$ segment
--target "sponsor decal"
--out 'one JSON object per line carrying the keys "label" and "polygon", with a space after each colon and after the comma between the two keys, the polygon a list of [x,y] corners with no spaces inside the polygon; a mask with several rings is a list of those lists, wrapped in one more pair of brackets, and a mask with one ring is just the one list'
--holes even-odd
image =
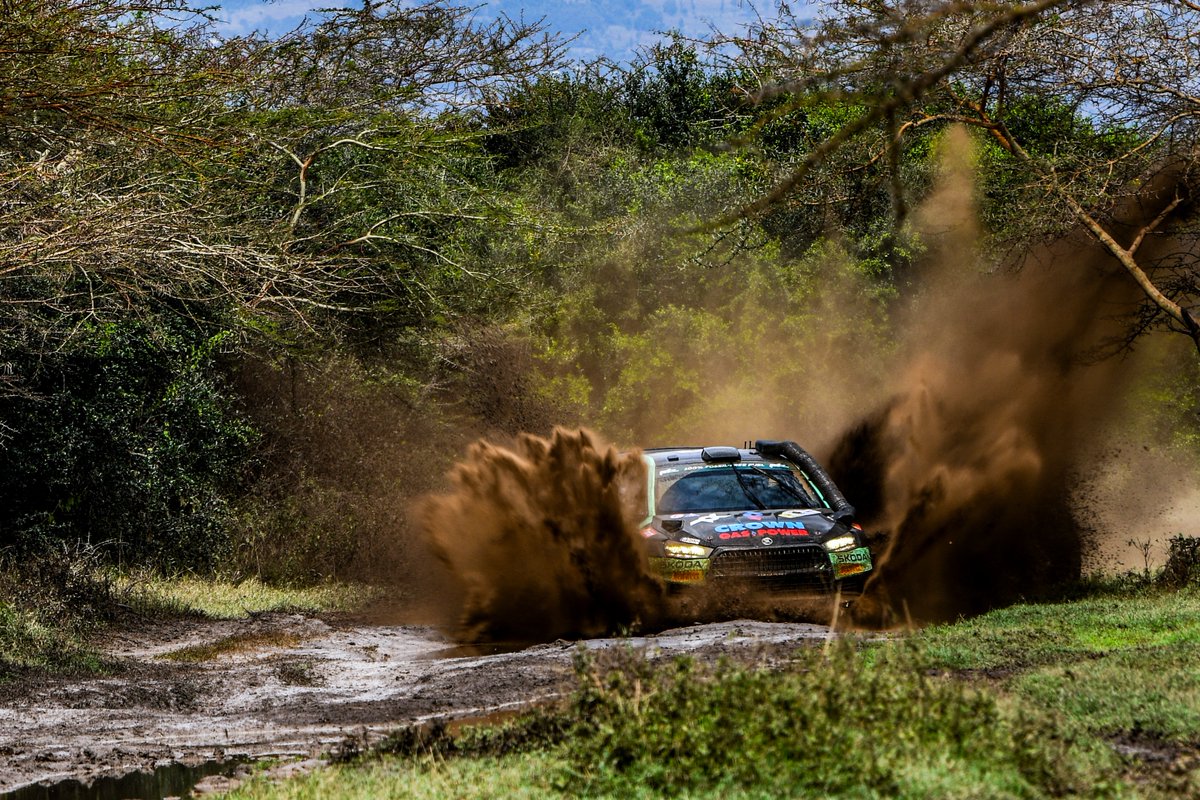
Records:
{"label": "sponsor decal", "polygon": [[864,546],[848,552],[830,553],[830,559],[834,569],[834,578],[842,578],[863,573],[872,569],[872,563],[869,550]]}
{"label": "sponsor decal", "polygon": [[762,545],[770,545],[773,543],[774,539],[768,536],[769,537],[764,537],[759,540]]}
{"label": "sponsor decal", "polygon": [[712,513],[693,520],[694,523],[714,523],[731,515],[728,514],[720,514]]}
{"label": "sponsor decal", "polygon": [[849,552],[829,553],[832,564],[860,564],[871,565],[871,559],[869,550],[863,546]]}
{"label": "sponsor decal", "polygon": [[667,577],[671,577],[678,573],[698,571],[702,574],[706,572],[710,564],[709,559],[698,558],[694,559],[651,558],[652,565],[657,571]]}
{"label": "sponsor decal", "polygon": [[691,537],[680,537],[679,540],[681,542],[691,544],[701,544],[701,540]]}
{"label": "sponsor decal", "polygon": [[760,512],[752,511],[747,511],[742,514],[742,518],[749,521],[762,521],[764,515]]}
{"label": "sponsor decal", "polygon": [[668,468],[664,469],[660,469],[658,472],[659,475],[667,475],[675,473],[679,471],[677,468]]}
{"label": "sponsor decal", "polygon": [[718,539],[725,540],[760,537],[767,535],[782,537],[806,537],[810,535],[807,530],[802,528],[798,529],[772,529],[756,531],[743,530],[726,532],[718,534]]}
{"label": "sponsor decal", "polygon": [[644,538],[649,538],[659,533],[655,528],[651,527],[645,527],[641,532]]}
{"label": "sponsor decal", "polygon": [[797,509],[793,510],[787,510],[779,512],[777,516],[782,519],[793,519],[804,516],[809,516],[814,514],[818,514],[821,512],[811,509]]}
{"label": "sponsor decal", "polygon": [[808,532],[802,522],[771,520],[759,522],[734,523],[715,526],[713,531],[724,538],[723,534],[748,532],[748,535],[765,535],[769,533],[787,531],[799,532],[791,535],[808,535]]}

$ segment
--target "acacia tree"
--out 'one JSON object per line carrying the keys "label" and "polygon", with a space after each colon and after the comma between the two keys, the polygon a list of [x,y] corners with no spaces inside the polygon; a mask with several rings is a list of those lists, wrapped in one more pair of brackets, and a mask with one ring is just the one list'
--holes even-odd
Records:
{"label": "acacia tree", "polygon": [[[947,88],[954,105],[952,113],[926,113],[913,121],[954,119],[982,128],[1027,170],[1027,193],[1053,200],[1048,206],[1061,223],[1080,223],[1118,260],[1147,298],[1137,328],[1158,324],[1189,336],[1200,350],[1200,328],[1191,308],[1200,296],[1200,284],[1193,198],[1200,179],[1200,40],[1200,5],[1187,0],[1164,2],[1124,0],[1074,6],[1037,24],[1010,31],[988,59],[976,65],[969,80]],[[1013,118],[1012,107],[1028,109],[1032,98],[1053,103],[1087,124],[1031,131]],[[1121,211],[1132,199],[1155,204],[1155,211],[1129,231]],[[1145,245],[1156,237],[1171,244],[1153,251]]]}
{"label": "acacia tree", "polygon": [[[871,160],[888,166],[897,228],[903,221],[910,193],[900,167],[904,143],[924,128],[958,122],[984,129],[1012,158],[1008,201],[1024,232],[1042,236],[1082,224],[1121,264],[1147,297],[1134,333],[1156,325],[1187,334],[1200,349],[1200,330],[1190,310],[1200,291],[1191,227],[1197,160],[1197,120],[1200,115],[1200,5],[1190,0],[1027,0],[1023,2],[983,2],[972,0],[835,0],[817,25],[798,18],[784,5],[779,20],[762,23],[743,37],[720,37],[710,44],[728,50],[749,80],[743,89],[748,99],[774,101],[759,127],[816,103],[836,101],[855,110],[795,164],[789,165],[774,188],[719,222],[761,213],[808,189],[815,173],[854,145],[874,150]],[[1123,222],[1132,196],[1147,200],[1146,181],[1170,173],[1153,186],[1157,210],[1133,231]],[[1147,247],[1154,238],[1174,241],[1175,247]]]}
{"label": "acacia tree", "polygon": [[0,244],[0,333],[25,342],[28,324],[52,348],[82,327],[182,303],[196,314],[231,312],[243,317],[281,312],[311,327],[326,312],[389,311],[414,298],[423,273],[412,265],[434,262],[444,271],[465,272],[466,266],[449,255],[455,243],[446,220],[481,219],[487,207],[460,110],[554,62],[561,48],[535,25],[475,20],[469,9],[432,2],[410,8],[398,2],[367,3],[359,10],[335,9],[281,38],[217,38],[206,17],[183,0],[55,0],[8,0],[0,31]]}
{"label": "acacia tree", "polygon": [[296,331],[335,332],[361,320],[425,326],[446,305],[440,289],[493,280],[453,255],[474,245],[467,224],[491,212],[493,187],[487,182],[487,161],[473,153],[466,108],[558,55],[536,25],[478,21],[466,10],[442,4],[366,3],[361,10],[335,9],[282,38],[221,38],[188,0],[1,0],[0,21],[0,444],[0,494],[9,512],[0,521],[0,544],[45,534],[68,538],[125,536],[128,547],[165,556],[208,554],[224,533],[224,501],[241,474],[253,436],[230,405],[230,390],[214,365],[219,350],[239,350],[238,336],[288,342]]}

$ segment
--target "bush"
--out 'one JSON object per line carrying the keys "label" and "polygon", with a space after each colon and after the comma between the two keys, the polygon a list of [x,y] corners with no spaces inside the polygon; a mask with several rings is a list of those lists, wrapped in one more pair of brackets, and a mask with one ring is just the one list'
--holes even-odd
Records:
{"label": "bush", "polygon": [[35,550],[60,542],[104,545],[107,558],[126,563],[152,563],[172,569],[209,567],[228,549],[226,496],[240,481],[255,435],[234,409],[213,361],[223,336],[209,337],[179,320],[106,325],[80,332],[70,345],[50,354],[16,350],[15,373],[21,378],[20,391],[0,397],[0,416],[6,424],[6,458],[0,466],[0,493],[6,512],[0,524],[0,543]]}
{"label": "bush", "polygon": [[1165,565],[1158,579],[1159,583],[1170,588],[1181,588],[1200,580],[1200,538],[1176,534],[1169,539],[1168,557]]}
{"label": "bush", "polygon": [[8,549],[0,551],[0,683],[31,668],[70,674],[86,674],[101,671],[107,666],[81,643],[85,636],[106,620],[112,619],[120,607],[116,590],[100,569],[100,559],[95,549],[76,545],[59,544],[39,550]]}
{"label": "bush", "polygon": [[627,796],[640,790],[653,794],[680,795],[737,787],[779,796],[1036,796],[1083,792],[1100,795],[1112,761],[1108,754],[1090,751],[1050,721],[1002,711],[992,695],[926,669],[911,646],[899,645],[859,650],[853,642],[841,642],[826,657],[814,648],[800,651],[794,664],[784,672],[723,665],[711,670],[687,659],[661,665],[629,652],[613,669],[599,669],[585,661],[581,666],[582,687],[573,698],[574,733],[565,746],[570,767],[563,786],[571,794]]}

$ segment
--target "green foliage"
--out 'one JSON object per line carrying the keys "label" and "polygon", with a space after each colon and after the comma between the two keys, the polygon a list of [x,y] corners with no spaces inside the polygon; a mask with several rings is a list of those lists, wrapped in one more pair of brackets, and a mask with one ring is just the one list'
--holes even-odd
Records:
{"label": "green foliage", "polygon": [[36,359],[13,359],[13,371],[23,379],[24,392],[0,397],[0,414],[6,422],[6,459],[0,469],[0,496],[6,497],[7,513],[1,524],[5,543],[35,548],[44,540],[83,541],[102,547],[113,560],[149,560],[164,566],[203,567],[212,564],[230,550],[226,532],[229,493],[239,486],[254,434],[233,408],[229,390],[213,367],[223,336],[207,338],[188,328],[130,323],[81,331],[73,347]]}
{"label": "green foliage", "polygon": [[[709,676],[685,659],[666,666],[632,658],[617,669],[601,673],[586,669],[572,709],[579,721],[566,750],[570,766],[565,786],[569,793],[621,795],[640,787],[671,796],[726,787],[776,794],[901,797],[1058,794],[1087,790],[1104,794],[1095,781],[1105,770],[1105,756],[1044,721],[1022,714],[1006,714],[990,694],[929,675],[913,652],[902,645],[861,651],[851,642],[842,642],[826,657],[816,649],[802,651],[784,673],[722,666]],[[969,776],[970,789],[951,776]]]}
{"label": "green foliage", "polygon": [[1200,538],[1176,534],[1168,540],[1168,558],[1158,578],[1159,583],[1169,588],[1179,588],[1200,584]]}
{"label": "green foliage", "polygon": [[[741,254],[724,270],[682,262],[674,275],[665,269],[648,275],[638,287],[649,301],[637,317],[628,318],[631,309],[617,310],[607,332],[600,334],[604,356],[593,366],[593,381],[604,388],[599,413],[605,429],[631,442],[665,444],[695,438],[697,430],[719,440],[740,441],[747,435],[745,417],[753,413],[757,430],[821,430],[822,420],[813,400],[813,385],[820,383],[833,390],[855,391],[850,375],[870,375],[867,354],[883,352],[888,346],[882,339],[886,290],[841,248],[828,244],[814,248],[800,261],[790,261],[771,251]],[[847,370],[831,376],[828,365],[840,362]]]}
{"label": "green foliage", "polygon": [[1158,363],[1159,368],[1150,376],[1142,390],[1141,404],[1150,420],[1152,427],[1145,433],[1169,444],[1188,462],[1196,465],[1200,456],[1200,358],[1193,348],[1181,342],[1170,348],[1163,348]]}
{"label": "green foliage", "polygon": [[487,107],[485,119],[487,151],[496,156],[498,169],[517,171],[545,168],[563,189],[580,188],[570,165],[570,154],[581,146],[590,150],[605,149],[629,137],[631,130],[628,107],[621,96],[619,84],[597,64],[571,71],[542,75]]}
{"label": "green foliage", "polygon": [[654,45],[628,73],[622,87],[625,104],[629,111],[637,143],[644,152],[657,153],[697,147],[727,137],[748,120],[749,115],[737,107],[744,98],[736,90],[735,76],[704,63],[695,46],[674,35],[667,42]]}
{"label": "green foliage", "polygon": [[0,685],[14,674],[30,670],[38,670],[61,674],[94,674],[108,668],[84,643],[85,638],[115,616],[118,606],[117,588],[100,570],[102,562],[94,548],[62,545],[40,550],[0,550]]}

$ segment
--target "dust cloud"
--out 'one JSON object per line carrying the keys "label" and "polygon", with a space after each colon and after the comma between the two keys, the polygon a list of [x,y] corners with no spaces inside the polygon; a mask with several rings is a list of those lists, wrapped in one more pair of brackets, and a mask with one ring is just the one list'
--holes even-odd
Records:
{"label": "dust cloud", "polygon": [[424,499],[417,520],[437,558],[446,566],[451,586],[444,599],[447,632],[460,642],[535,642],[564,637],[601,635],[647,622],[663,604],[663,585],[648,572],[637,508],[645,505],[646,473],[639,452],[621,453],[589,431],[558,429],[547,438],[522,433],[510,448],[482,440],[472,445],[466,458],[450,472],[450,491]]}
{"label": "dust cloud", "polygon": [[[1136,357],[1098,357],[1124,335],[1141,295],[1113,258],[1081,230],[996,270],[982,267],[972,139],[960,128],[942,137],[938,180],[912,218],[928,250],[909,278],[911,302],[888,313],[897,332],[877,350],[865,353],[864,339],[841,335],[821,340],[825,320],[864,320],[873,302],[853,280],[835,280],[832,291],[793,327],[786,307],[752,301],[742,310],[715,302],[708,310],[713,320],[739,319],[739,325],[713,325],[729,342],[692,351],[679,349],[705,336],[661,340],[677,374],[704,376],[704,381],[668,381],[661,389],[664,405],[636,408],[637,424],[626,432],[663,445],[694,441],[733,443],[757,437],[798,439],[820,453],[872,536],[877,566],[854,610],[855,623],[873,627],[950,619],[1047,593],[1080,577],[1089,547],[1089,520],[1077,513],[1079,473],[1093,465],[1140,369]],[[647,569],[632,498],[645,490],[643,466],[635,453],[622,455],[589,432],[557,429],[549,439],[522,434],[510,448],[480,441],[451,474],[451,491],[426,500],[418,520],[452,585],[445,601],[449,632],[460,641],[543,641],[557,637],[599,635],[626,626],[680,621]],[[1113,229],[1127,240],[1158,215],[1171,195],[1172,175],[1150,181],[1118,211]],[[701,382],[707,390],[693,402],[673,384]],[[748,327],[765,313],[774,328]]]}
{"label": "dust cloud", "polygon": [[[917,216],[924,233],[935,242],[921,280],[922,292],[903,321],[906,356],[895,370],[887,400],[844,433],[829,459],[831,471],[848,497],[859,507],[864,525],[885,535],[876,570],[855,613],[861,623],[885,626],[906,620],[946,620],[1043,593],[1080,575],[1086,537],[1072,512],[1070,490],[1076,469],[1121,403],[1135,367],[1131,358],[1095,358],[1099,346],[1124,334],[1125,318],[1137,301],[1136,286],[1100,247],[1080,232],[1028,256],[1019,270],[985,276],[974,267],[976,232],[970,140],[962,131],[949,132],[937,187]],[[1161,180],[1123,210],[1121,221],[1131,231],[1153,218],[1164,203]]]}

